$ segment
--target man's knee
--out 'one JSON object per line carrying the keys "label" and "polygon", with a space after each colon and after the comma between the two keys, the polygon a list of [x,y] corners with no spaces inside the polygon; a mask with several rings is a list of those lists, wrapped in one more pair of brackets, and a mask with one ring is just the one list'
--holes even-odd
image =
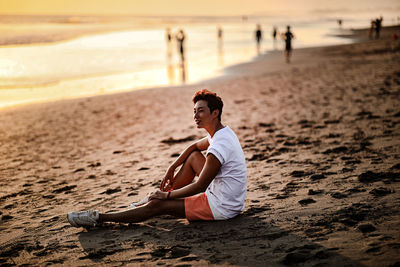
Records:
{"label": "man's knee", "polygon": [[206,159],[205,158],[204,156],[200,151],[196,150],[197,151],[193,151],[189,156],[187,160],[191,163],[199,163],[204,164]]}
{"label": "man's knee", "polygon": [[206,160],[204,156],[200,151],[196,150],[197,151],[193,151],[189,156],[187,160],[190,164],[191,165],[193,170],[195,171],[197,175],[199,175],[204,165]]}

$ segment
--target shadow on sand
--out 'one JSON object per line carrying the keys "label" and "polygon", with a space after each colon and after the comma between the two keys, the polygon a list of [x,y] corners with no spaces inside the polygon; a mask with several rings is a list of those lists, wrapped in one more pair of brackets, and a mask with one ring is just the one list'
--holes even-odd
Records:
{"label": "shadow on sand", "polygon": [[227,221],[205,222],[190,222],[180,219],[171,220],[169,216],[165,216],[151,220],[144,224],[118,225],[106,225],[100,228],[84,231],[79,234],[79,240],[86,255],[79,259],[89,259],[97,263],[109,263],[116,262],[125,263],[166,264],[181,264],[185,266],[211,264],[222,264],[246,266],[280,266],[284,265],[309,266],[363,266],[363,265],[337,253],[335,249],[328,249],[304,238],[266,222],[255,214],[261,210],[255,209],[249,209],[243,214],[233,219]]}

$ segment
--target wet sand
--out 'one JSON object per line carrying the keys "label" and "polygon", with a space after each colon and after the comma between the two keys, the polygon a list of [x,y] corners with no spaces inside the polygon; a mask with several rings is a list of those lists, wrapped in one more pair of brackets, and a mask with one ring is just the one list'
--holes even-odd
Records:
{"label": "wet sand", "polygon": [[133,30],[139,26],[120,18],[96,17],[87,17],[83,16],[74,18],[69,16],[47,16],[12,16],[2,15],[0,18],[0,46],[14,46],[30,44],[42,44],[59,42],[76,38],[87,35],[118,31]]}
{"label": "wet sand", "polygon": [[[0,230],[0,264],[5,265],[124,265],[166,265],[187,266],[210,265],[275,266],[398,266],[400,262],[400,99],[400,43],[392,41],[390,37],[393,31],[399,32],[399,28],[384,29],[382,39],[341,46],[295,50],[292,64],[285,64],[282,52],[278,51],[257,61],[231,68],[229,77],[206,82],[200,85],[140,90],[126,93],[10,108],[0,111]],[[204,87],[216,91],[224,100],[223,122],[235,130],[242,144],[247,161],[249,181],[245,212],[236,218],[221,222],[192,222],[167,216],[159,217],[140,224],[111,224],[89,231],[71,227],[65,218],[68,211],[97,208],[103,211],[123,210],[132,202],[139,200],[157,187],[167,167],[190,142],[205,135],[204,131],[196,129],[193,122],[191,97],[195,91]]]}

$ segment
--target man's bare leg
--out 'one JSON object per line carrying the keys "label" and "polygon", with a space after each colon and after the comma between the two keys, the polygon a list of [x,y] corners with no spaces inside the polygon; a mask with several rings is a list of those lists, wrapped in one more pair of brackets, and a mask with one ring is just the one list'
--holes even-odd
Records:
{"label": "man's bare leg", "polygon": [[193,151],[189,156],[183,164],[183,165],[175,176],[174,179],[173,185],[173,189],[178,189],[183,187],[191,183],[197,174],[197,176],[199,176],[204,166],[206,160],[202,153],[199,151]]}
{"label": "man's bare leg", "polygon": [[[199,176],[201,171],[202,170],[206,160],[202,153],[198,151],[195,151],[190,154],[177,173],[174,178],[172,186],[172,189],[178,189],[183,187],[191,183],[196,175]],[[132,208],[141,206],[148,202],[148,196],[139,202],[133,203],[129,206]]]}
{"label": "man's bare leg", "polygon": [[113,222],[130,223],[134,223],[141,222],[156,216],[161,215],[171,215],[182,218],[185,218],[185,212],[184,199],[180,199],[164,200],[153,199],[145,205],[136,208],[121,212],[111,213],[100,213],[98,222]]}
{"label": "man's bare leg", "polygon": [[[113,213],[99,213],[99,222],[106,222],[108,221],[112,222],[135,223],[140,222],[159,215],[163,215],[167,214],[182,218],[185,218],[185,214],[184,199],[162,200],[155,199],[142,206],[121,212]],[[199,175],[204,166],[206,159],[200,151],[194,151],[189,156],[180,169],[174,178],[173,189],[177,189],[185,186],[191,183],[196,175]]]}

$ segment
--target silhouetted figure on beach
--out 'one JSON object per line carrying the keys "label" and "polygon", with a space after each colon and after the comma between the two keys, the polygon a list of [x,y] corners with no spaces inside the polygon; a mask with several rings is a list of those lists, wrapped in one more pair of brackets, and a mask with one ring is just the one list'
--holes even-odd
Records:
{"label": "silhouetted figure on beach", "polygon": [[275,51],[277,47],[276,46],[276,42],[278,34],[278,30],[276,26],[274,26],[272,32],[273,44],[273,48]]}
{"label": "silhouetted figure on beach", "polygon": [[283,36],[285,43],[285,52],[286,62],[289,63],[290,63],[290,59],[292,51],[292,40],[294,37],[293,33],[290,31],[290,27],[288,24],[287,29],[287,31],[285,32]]}
{"label": "silhouetted figure on beach", "polygon": [[223,31],[221,27],[219,26],[217,30],[217,34],[218,40],[222,40],[223,36]]}
{"label": "silhouetted figure on beach", "polygon": [[221,66],[223,66],[223,31],[222,27],[218,26],[217,31],[217,37],[218,45],[217,49],[218,55],[218,64]]}
{"label": "silhouetted figure on beach", "polygon": [[378,39],[380,38],[380,32],[382,24],[383,19],[382,15],[381,17],[376,19],[375,22],[375,38]]}
{"label": "silhouetted figure on beach", "polygon": [[170,85],[174,84],[174,80],[175,80],[174,76],[175,69],[174,71],[173,57],[172,40],[172,36],[170,28],[166,28],[166,32],[165,36],[167,48],[166,51],[166,56],[167,74],[168,80]]}
{"label": "silhouetted figure on beach", "polygon": [[342,19],[338,19],[337,22],[339,27],[341,28],[342,26],[342,21],[343,23]]}
{"label": "silhouetted figure on beach", "polygon": [[185,35],[183,30],[180,30],[176,36],[176,38],[178,45],[178,50],[179,52],[181,57],[181,61],[184,62],[185,59],[184,54],[184,47]]}
{"label": "silhouetted figure on beach", "polygon": [[257,26],[255,33],[255,37],[257,45],[257,52],[260,53],[260,45],[262,38],[262,32],[261,27],[258,23]]}
{"label": "silhouetted figure on beach", "polygon": [[170,56],[172,55],[172,50],[171,46],[172,40],[172,35],[170,29],[171,28],[166,28],[166,32],[165,36],[167,48],[167,55]]}
{"label": "silhouetted figure on beach", "polygon": [[166,39],[167,43],[170,43],[172,40],[172,35],[169,27],[168,29],[167,27],[166,32]]}
{"label": "silhouetted figure on beach", "polygon": [[217,35],[218,47],[218,51],[221,51],[222,50],[223,40],[223,29],[219,26],[218,25],[217,31]]}
{"label": "silhouetted figure on beach", "polygon": [[273,40],[277,40],[276,39],[278,32],[276,27],[274,25],[272,33]]}
{"label": "silhouetted figure on beach", "polygon": [[176,35],[175,37],[177,41],[179,54],[180,54],[180,63],[179,68],[181,76],[181,79],[182,83],[185,83],[187,78],[186,68],[185,55],[184,46],[184,42],[186,37],[184,31],[181,29]]}
{"label": "silhouetted figure on beach", "polygon": [[371,20],[370,24],[370,28],[368,32],[368,35],[369,39],[373,39],[373,34],[375,30],[375,20]]}

